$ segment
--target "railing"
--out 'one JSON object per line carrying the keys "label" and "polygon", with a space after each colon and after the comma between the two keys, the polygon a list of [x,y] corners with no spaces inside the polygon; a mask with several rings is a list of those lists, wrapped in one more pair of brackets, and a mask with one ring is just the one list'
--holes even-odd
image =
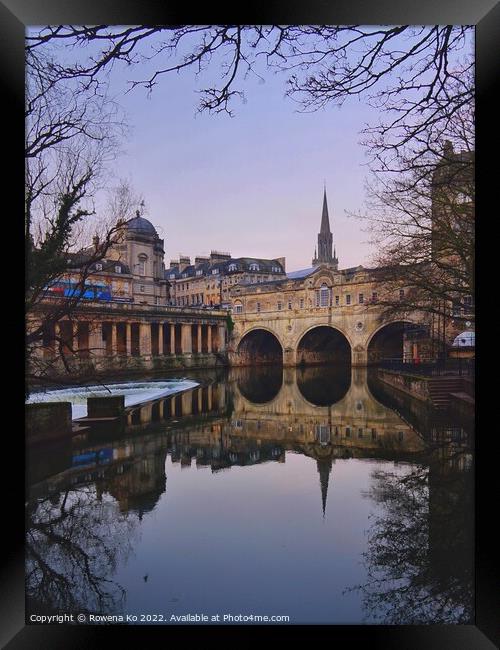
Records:
{"label": "railing", "polygon": [[454,376],[463,376],[474,377],[475,369],[475,358],[457,358],[435,359],[425,358],[418,361],[412,360],[407,361],[401,358],[384,358],[373,363],[378,367],[385,369],[427,376],[443,376],[447,375]]}

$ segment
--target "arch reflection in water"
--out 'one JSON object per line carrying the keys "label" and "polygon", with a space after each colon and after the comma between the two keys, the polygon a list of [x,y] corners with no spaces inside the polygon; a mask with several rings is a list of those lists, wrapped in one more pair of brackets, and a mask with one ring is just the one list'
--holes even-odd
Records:
{"label": "arch reflection in water", "polygon": [[[126,591],[126,612],[156,611],[179,612],[177,602],[193,611],[252,611],[257,601],[263,614],[278,605],[298,622],[319,623],[361,622],[363,611],[378,622],[407,622],[416,601],[420,611],[418,622],[467,622],[470,583],[469,539],[458,535],[474,519],[464,503],[471,490],[461,479],[469,472],[467,464],[444,464],[441,454],[430,457],[420,436],[368,388],[365,369],[353,368],[345,394],[336,403],[317,406],[308,401],[299,387],[310,375],[294,368],[285,368],[282,374],[262,373],[268,378],[265,391],[251,385],[248,375],[239,371],[169,399],[141,407],[136,423],[130,423],[122,439],[92,441],[83,437],[70,448],[73,464],[64,470],[68,449],[57,467],[59,473],[31,491],[28,534],[32,547],[28,563],[31,610],[36,612],[40,603],[67,611],[118,611],[123,605],[121,584]],[[105,560],[86,566],[83,553],[99,548]],[[318,368],[311,381],[328,383],[329,368]],[[301,593],[290,589],[290,566]],[[385,584],[373,584],[373,571],[379,571]],[[400,589],[416,586],[403,602]],[[63,543],[55,546],[47,533],[59,535]],[[375,517],[366,520],[366,498]],[[224,590],[208,588],[222,580]],[[408,484],[408,474],[416,471],[415,481]],[[354,584],[360,588],[345,593]]]}
{"label": "arch reflection in water", "polygon": [[249,368],[237,368],[232,375],[241,394],[250,402],[257,404],[262,404],[270,402],[278,395],[282,387],[283,381],[283,367],[274,365]]}
{"label": "arch reflection in water", "polygon": [[348,390],[351,382],[351,370],[350,366],[344,364],[337,366],[315,367],[303,367],[297,369],[297,383],[299,391],[307,401],[316,406],[330,406],[338,402],[344,397]]}

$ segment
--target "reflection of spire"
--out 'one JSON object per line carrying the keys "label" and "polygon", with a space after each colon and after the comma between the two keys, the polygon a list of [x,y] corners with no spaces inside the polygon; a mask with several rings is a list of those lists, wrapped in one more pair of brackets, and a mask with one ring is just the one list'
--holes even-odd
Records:
{"label": "reflection of spire", "polygon": [[332,458],[322,459],[317,460],[317,467],[320,478],[320,483],[322,499],[322,503],[323,517],[325,517],[327,498],[329,480],[329,476],[332,468]]}

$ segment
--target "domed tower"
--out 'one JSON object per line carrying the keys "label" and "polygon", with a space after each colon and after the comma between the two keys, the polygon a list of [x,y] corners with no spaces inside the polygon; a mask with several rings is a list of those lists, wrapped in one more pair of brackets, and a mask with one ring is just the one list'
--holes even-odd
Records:
{"label": "domed tower", "polygon": [[120,256],[120,260],[127,264],[133,277],[133,296],[136,303],[143,304],[157,304],[165,305],[168,299],[167,290],[167,283],[164,277],[164,240],[160,238],[155,228],[151,222],[140,215],[138,210],[135,217],[122,224],[122,237],[119,245],[115,247]]}

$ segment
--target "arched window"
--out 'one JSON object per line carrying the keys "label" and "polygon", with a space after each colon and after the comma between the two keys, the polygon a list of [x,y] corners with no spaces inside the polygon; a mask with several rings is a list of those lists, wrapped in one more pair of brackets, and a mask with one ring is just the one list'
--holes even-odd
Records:
{"label": "arched window", "polygon": [[146,267],[147,255],[141,253],[138,257],[138,266],[137,264],[138,270],[138,274],[143,276],[146,275]]}
{"label": "arched window", "polygon": [[237,270],[237,265],[235,264],[230,264],[228,268],[229,273],[230,272],[233,272]]}
{"label": "arched window", "polygon": [[251,263],[249,267],[249,270],[252,271],[259,271],[259,265],[255,263]]}
{"label": "arched window", "polygon": [[324,283],[321,285],[320,292],[320,306],[322,307],[326,307],[330,305],[330,290],[328,286]]}

